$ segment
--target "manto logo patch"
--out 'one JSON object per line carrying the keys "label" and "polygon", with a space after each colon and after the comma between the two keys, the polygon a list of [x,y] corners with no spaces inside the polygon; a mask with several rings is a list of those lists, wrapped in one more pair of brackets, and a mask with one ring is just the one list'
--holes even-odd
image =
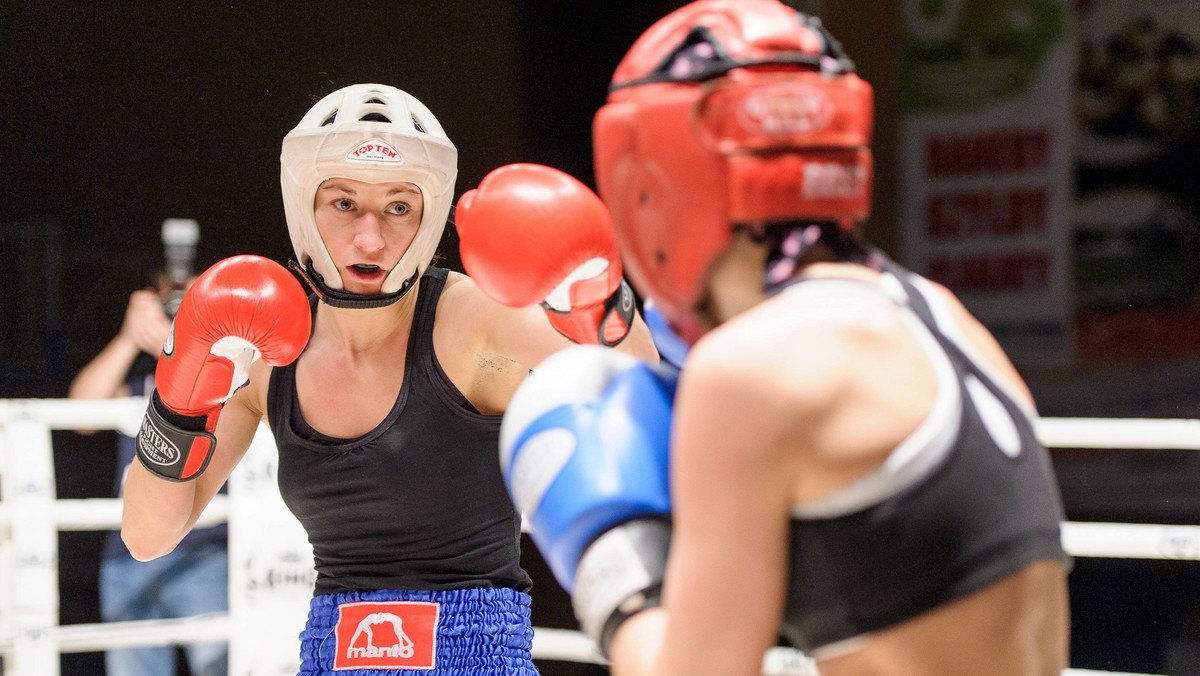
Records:
{"label": "manto logo patch", "polygon": [[137,443],[142,458],[158,465],[169,467],[177,463],[182,456],[182,452],[154,423],[148,415],[143,418],[142,425],[137,436]]}
{"label": "manto logo patch", "polygon": [[833,103],[827,93],[816,87],[801,83],[787,83],[763,87],[760,91],[746,97],[741,104],[738,114],[739,119],[744,128],[751,132],[770,135],[782,135],[818,132],[828,126],[833,119],[836,111]]}
{"label": "manto logo patch", "polygon": [[380,139],[371,139],[360,144],[347,154],[346,161],[404,164],[403,158],[395,149]]}
{"label": "manto logo patch", "polygon": [[362,669],[390,669],[431,670],[436,667],[436,642],[440,603],[411,601],[345,603],[339,606],[339,618],[335,628],[336,648],[333,666],[334,671]]}

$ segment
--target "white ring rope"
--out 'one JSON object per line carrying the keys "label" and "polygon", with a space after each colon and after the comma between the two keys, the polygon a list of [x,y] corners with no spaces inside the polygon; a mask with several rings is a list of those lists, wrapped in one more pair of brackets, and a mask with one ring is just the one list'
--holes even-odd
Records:
{"label": "white ring rope", "polygon": [[[135,435],[147,400],[133,397],[100,401],[40,400],[0,400],[0,534],[0,672],[17,676],[58,676],[60,653],[89,652],[121,647],[174,645],[237,640],[238,633],[230,613],[215,613],[191,618],[58,626],[57,531],[115,530],[120,525],[121,501],[113,498],[56,499],[50,430],[114,430]],[[1048,447],[1082,449],[1167,449],[1200,450],[1200,419],[1161,419],[1042,418],[1035,423],[1038,436]],[[1069,522],[1063,524],[1063,545],[1072,556],[1169,560],[1200,560],[1200,526]],[[578,631],[536,627],[533,644],[534,659],[604,664],[593,644]],[[764,655],[764,674],[775,676],[816,676],[809,659],[796,651],[778,647]],[[204,527],[230,521],[234,511],[227,496],[217,496],[197,524]],[[1150,676],[1144,674],[1068,669],[1063,676]]]}
{"label": "white ring rope", "polygon": [[[59,626],[55,630],[59,653],[97,652],[113,648],[127,648],[153,646],[166,646],[229,641],[231,625],[228,613],[209,613],[186,618],[79,624]],[[0,652],[12,652],[12,641],[5,642],[0,636]]]}
{"label": "white ring rope", "polygon": [[[1174,560],[1200,560],[1200,526],[1177,525],[1065,522],[1061,525],[1064,548],[1073,556],[1096,558],[1124,558]],[[60,531],[104,531],[120,529],[122,502],[114,498],[88,498],[84,499],[59,499],[54,502],[52,520]],[[217,495],[198,519],[196,527],[204,528],[226,522],[229,515],[228,497]],[[0,528],[6,527],[12,520],[13,509],[0,501]],[[528,532],[527,526],[523,524],[523,532]]]}
{"label": "white ring rope", "polygon": [[[85,498],[83,499],[57,499],[52,506],[52,519],[60,531],[106,531],[120,529],[123,502],[117,498]],[[229,515],[229,506],[227,497],[223,495],[216,495],[196,522],[196,528],[204,528],[227,522]],[[0,528],[9,524],[13,518],[12,514],[13,510],[0,500]]]}
{"label": "white ring rope", "polygon": [[1164,449],[1200,450],[1200,419],[1153,419],[1137,418],[1115,419],[1087,418],[1042,418],[1035,421],[1035,431],[1042,443],[1051,448],[1111,449],[1135,450]]}

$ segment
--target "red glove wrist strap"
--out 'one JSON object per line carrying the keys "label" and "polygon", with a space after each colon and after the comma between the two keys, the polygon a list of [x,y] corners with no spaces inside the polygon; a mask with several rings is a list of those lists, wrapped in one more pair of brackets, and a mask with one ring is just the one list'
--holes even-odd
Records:
{"label": "red glove wrist strap", "polygon": [[178,482],[190,481],[199,476],[206,468],[216,444],[215,436],[206,429],[210,415],[187,416],[171,411],[162,401],[155,390],[135,441],[136,455],[143,466],[152,473],[166,480]]}
{"label": "red glove wrist strap", "polygon": [[627,336],[632,326],[636,307],[632,289],[623,278],[619,285],[602,304],[576,308],[570,312],[561,312],[553,309],[543,301],[541,305],[555,329],[574,342],[582,344],[597,344],[607,347],[615,347]]}

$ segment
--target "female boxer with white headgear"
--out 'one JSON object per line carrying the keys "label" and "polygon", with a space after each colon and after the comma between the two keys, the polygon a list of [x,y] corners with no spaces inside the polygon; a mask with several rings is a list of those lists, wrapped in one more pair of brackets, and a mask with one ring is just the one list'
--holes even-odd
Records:
{"label": "female boxer with white headgear", "polygon": [[453,201],[457,151],[429,110],[412,96],[392,87],[365,83],[338,90],[318,102],[283,141],[281,183],[296,269],[314,291],[309,298],[281,266],[257,257],[234,257],[205,272],[185,299],[158,366],[158,387],[139,436],[139,459],[128,481],[123,535],[134,555],[145,560],[169,551],[192,524],[245,451],[259,422],[267,419],[278,443],[280,491],[313,545],[318,578],[301,648],[302,674],[375,674],[417,669],[432,674],[528,674],[536,671],[530,659],[529,578],[519,565],[520,518],[503,488],[496,452],[500,417],[518,384],[547,356],[574,341],[606,344],[654,360],[654,347],[622,278],[607,212],[593,193],[572,178],[543,166],[515,165],[497,170],[459,201],[458,221],[463,259],[473,277],[430,266]]}

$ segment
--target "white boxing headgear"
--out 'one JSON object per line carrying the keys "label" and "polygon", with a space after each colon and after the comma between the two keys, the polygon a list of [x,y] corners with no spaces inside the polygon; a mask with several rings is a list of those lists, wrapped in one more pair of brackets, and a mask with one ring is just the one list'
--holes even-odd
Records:
{"label": "white boxing headgear", "polygon": [[330,178],[345,178],[372,183],[407,181],[419,187],[423,198],[423,216],[413,242],[384,281],[382,292],[387,295],[399,291],[407,281],[418,278],[429,264],[439,244],[451,208],[457,171],[457,151],[432,113],[418,99],[394,87],[376,84],[357,84],[340,89],[323,97],[283,139],[281,158],[281,185],[288,229],[300,267],[312,266],[330,289],[342,290],[341,277],[317,230],[314,215],[314,198],[320,183]]}

